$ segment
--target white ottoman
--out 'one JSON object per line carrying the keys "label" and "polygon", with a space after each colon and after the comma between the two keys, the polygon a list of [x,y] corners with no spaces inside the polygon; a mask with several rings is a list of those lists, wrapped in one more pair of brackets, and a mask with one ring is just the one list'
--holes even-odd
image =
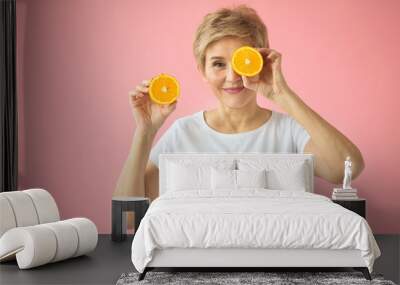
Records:
{"label": "white ottoman", "polygon": [[76,218],[59,221],[59,214],[57,206],[52,196],[46,190],[40,189],[28,189],[30,190],[7,192],[0,193],[0,262],[16,259],[20,269],[27,269],[45,264],[83,255],[95,249],[98,239],[98,233],[95,224],[87,218]]}

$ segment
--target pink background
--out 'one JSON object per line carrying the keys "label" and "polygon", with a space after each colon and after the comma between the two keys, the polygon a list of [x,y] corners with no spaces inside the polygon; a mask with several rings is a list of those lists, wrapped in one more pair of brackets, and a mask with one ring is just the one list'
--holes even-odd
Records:
{"label": "pink background", "polygon": [[[359,196],[367,198],[367,218],[375,233],[400,233],[399,150],[400,142],[399,112],[400,36],[400,2],[396,0],[375,1],[351,0],[321,1],[317,0],[287,1],[201,1],[59,0],[17,0],[17,59],[19,123],[19,167],[20,189],[41,187],[51,191],[57,202],[63,219],[82,216],[92,219],[101,233],[110,233],[111,196],[130,146],[135,127],[128,100],[128,91],[142,81],[162,72],[169,73],[177,77],[181,84],[182,96],[177,108],[157,135],[157,140],[176,118],[216,106],[216,99],[198,74],[192,52],[192,43],[195,30],[205,14],[226,5],[244,3],[256,9],[268,27],[271,47],[283,54],[283,70],[289,84],[306,103],[353,141],[363,153],[366,165],[365,170],[352,184],[359,189]],[[315,192],[329,196],[334,185],[317,179]],[[265,99],[260,97],[259,104],[272,110],[282,111]]]}

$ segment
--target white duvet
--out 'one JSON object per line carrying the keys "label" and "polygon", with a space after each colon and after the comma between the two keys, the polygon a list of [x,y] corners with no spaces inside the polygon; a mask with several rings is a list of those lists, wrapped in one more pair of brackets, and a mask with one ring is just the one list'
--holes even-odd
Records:
{"label": "white duvet", "polygon": [[135,235],[132,245],[132,261],[136,269],[141,273],[152,258],[154,249],[175,248],[275,248],[330,249],[359,249],[367,267],[371,273],[374,261],[381,254],[369,226],[364,218],[334,203],[326,197],[316,194],[298,191],[286,191],[258,189],[242,189],[238,191],[183,191],[166,193],[152,202]]}

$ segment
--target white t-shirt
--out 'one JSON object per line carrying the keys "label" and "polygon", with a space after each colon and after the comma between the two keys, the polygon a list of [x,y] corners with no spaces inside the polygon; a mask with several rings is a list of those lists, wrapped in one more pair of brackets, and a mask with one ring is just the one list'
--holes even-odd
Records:
{"label": "white t-shirt", "polygon": [[158,158],[160,153],[182,153],[186,152],[211,153],[229,153],[233,152],[238,153],[246,152],[255,153],[303,153],[304,148],[310,137],[307,131],[289,115],[273,111],[271,117],[261,126],[254,130],[238,133],[228,134],[219,132],[208,126],[204,118],[203,111],[200,111],[191,115],[177,119],[165,133],[160,138],[151,150],[149,159],[158,167]]}

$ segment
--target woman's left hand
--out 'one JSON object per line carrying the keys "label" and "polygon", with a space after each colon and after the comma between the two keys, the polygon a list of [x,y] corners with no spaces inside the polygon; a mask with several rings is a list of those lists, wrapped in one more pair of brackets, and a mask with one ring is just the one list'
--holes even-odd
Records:
{"label": "woman's left hand", "polygon": [[243,83],[245,87],[254,91],[275,102],[279,99],[279,96],[286,92],[290,90],[290,89],[286,82],[282,73],[281,66],[281,54],[274,50],[267,48],[254,48],[259,51],[263,57],[264,63],[263,68],[259,74],[255,76],[251,77],[242,76]]}

